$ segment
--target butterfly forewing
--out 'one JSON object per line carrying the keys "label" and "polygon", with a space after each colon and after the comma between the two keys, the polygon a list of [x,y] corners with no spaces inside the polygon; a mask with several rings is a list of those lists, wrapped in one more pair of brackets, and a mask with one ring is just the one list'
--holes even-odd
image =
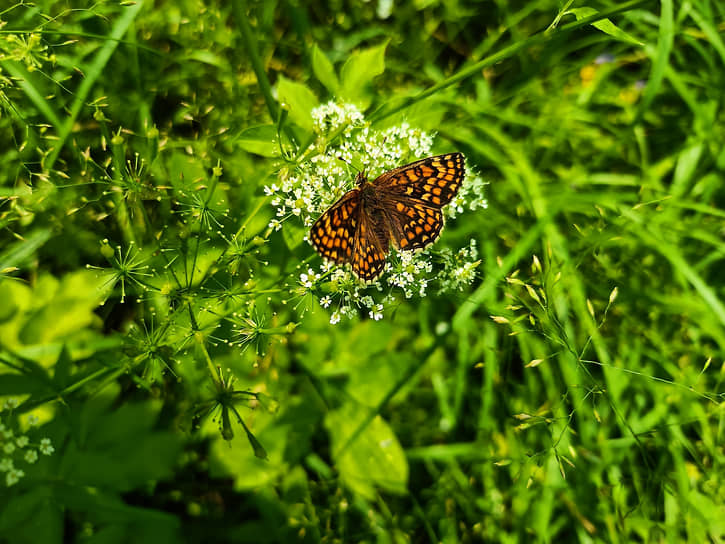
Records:
{"label": "butterfly forewing", "polygon": [[321,256],[338,264],[342,264],[351,261],[355,242],[355,234],[360,222],[361,209],[360,200],[360,193],[359,189],[353,189],[346,194],[319,217],[310,230],[310,239],[315,248]]}
{"label": "butterfly forewing", "polygon": [[426,158],[382,174],[373,182],[383,199],[388,195],[402,196],[421,201],[421,204],[436,208],[441,208],[452,200],[462,184],[465,174],[464,156],[460,153],[453,153]]}

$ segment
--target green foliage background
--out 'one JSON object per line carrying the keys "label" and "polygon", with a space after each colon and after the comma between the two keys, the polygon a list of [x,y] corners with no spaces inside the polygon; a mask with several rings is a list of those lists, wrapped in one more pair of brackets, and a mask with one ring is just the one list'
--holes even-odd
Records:
{"label": "green foliage background", "polygon": [[[24,467],[25,477],[11,487],[0,480],[0,540],[10,542],[321,541],[445,541],[720,542],[725,539],[724,286],[725,7],[715,0],[602,2],[293,2],[83,2],[40,0],[0,10],[0,397],[19,399],[19,407],[3,412],[3,422],[25,430],[29,414],[41,418],[38,433],[52,438],[56,452]],[[358,104],[378,128],[405,122],[436,133],[438,151],[460,150],[489,184],[489,209],[461,215],[447,227],[439,243],[456,249],[476,237],[481,251],[480,278],[469,292],[404,301],[379,322],[362,317],[333,326],[313,295],[295,291],[302,264],[318,259],[290,224],[275,234],[266,227],[274,212],[262,189],[297,164],[312,135],[309,111],[330,99]],[[200,407],[214,411],[197,421]]]}

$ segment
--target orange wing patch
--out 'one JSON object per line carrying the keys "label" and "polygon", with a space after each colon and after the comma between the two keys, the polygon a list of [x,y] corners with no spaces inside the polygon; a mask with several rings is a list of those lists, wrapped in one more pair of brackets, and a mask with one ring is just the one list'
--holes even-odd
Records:
{"label": "orange wing patch", "polygon": [[464,157],[460,152],[426,158],[383,174],[373,182],[379,189],[381,193],[389,193],[392,198],[396,196],[420,200],[427,206],[439,209],[451,201],[458,191],[465,176],[465,170]]}
{"label": "orange wing patch", "polygon": [[415,202],[397,200],[395,204],[395,214],[393,218],[395,226],[392,230],[394,241],[400,250],[411,250],[424,248],[432,243],[439,237],[444,224],[444,219],[441,210]]}
{"label": "orange wing patch", "polygon": [[375,219],[366,214],[362,214],[355,237],[355,244],[352,257],[352,269],[359,279],[366,281],[371,281],[381,274],[384,268],[389,244],[387,238],[382,239],[378,237],[374,224]]}
{"label": "orange wing patch", "polygon": [[311,228],[309,238],[315,248],[321,256],[338,264],[346,263],[351,261],[354,244],[354,236],[359,223],[360,207],[360,195],[356,188],[347,193],[318,218]]}

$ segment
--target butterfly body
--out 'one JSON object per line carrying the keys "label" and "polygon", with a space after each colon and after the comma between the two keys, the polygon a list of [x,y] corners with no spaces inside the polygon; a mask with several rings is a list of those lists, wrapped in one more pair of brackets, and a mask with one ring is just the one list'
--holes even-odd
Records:
{"label": "butterfly body", "polygon": [[465,175],[464,158],[461,153],[452,153],[423,159],[384,173],[370,183],[362,172],[356,178],[356,187],[346,193],[317,219],[311,228],[310,241],[321,256],[338,264],[350,263],[355,275],[365,281],[372,281],[382,273],[391,241],[400,250],[413,250],[423,248],[435,241],[440,234],[444,222],[441,208],[452,200],[459,188]]}

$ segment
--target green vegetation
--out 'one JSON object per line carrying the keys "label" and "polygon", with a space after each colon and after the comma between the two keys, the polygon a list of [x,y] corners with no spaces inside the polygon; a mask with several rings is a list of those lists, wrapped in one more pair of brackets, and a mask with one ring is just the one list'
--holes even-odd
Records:
{"label": "green vegetation", "polygon": [[[598,542],[725,542],[725,211],[725,38],[725,7],[716,0],[600,2],[337,2],[99,2],[10,2],[0,16],[0,542]],[[421,253],[389,255],[389,268],[376,285],[362,285],[344,270],[324,265],[305,238],[310,224],[365,168],[371,179],[395,165],[454,150],[466,154],[467,180],[438,243]]]}

